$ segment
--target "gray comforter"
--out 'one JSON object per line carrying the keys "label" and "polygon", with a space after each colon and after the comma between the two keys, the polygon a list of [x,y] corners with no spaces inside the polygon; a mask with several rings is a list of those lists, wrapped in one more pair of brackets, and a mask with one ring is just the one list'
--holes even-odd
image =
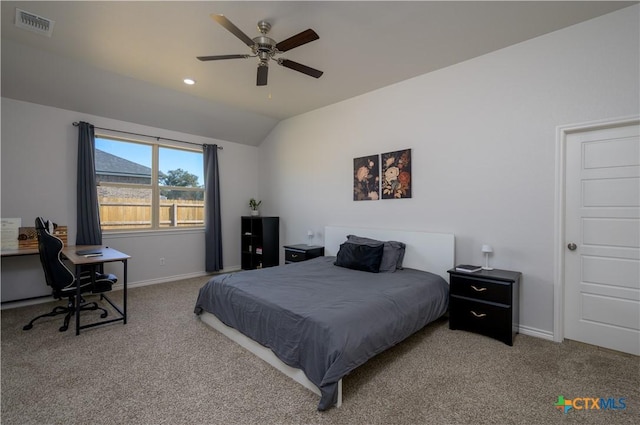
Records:
{"label": "gray comforter", "polygon": [[448,307],[448,284],[440,276],[412,269],[399,270],[393,273],[370,273],[334,266],[335,257],[320,257],[311,260],[282,266],[215,276],[200,290],[195,309],[195,314],[201,314],[203,310],[215,315],[223,322],[270,349],[286,364],[303,370],[310,381],[319,387],[322,395],[317,409],[324,410],[336,404],[338,380],[377,354],[395,345],[445,313]]}

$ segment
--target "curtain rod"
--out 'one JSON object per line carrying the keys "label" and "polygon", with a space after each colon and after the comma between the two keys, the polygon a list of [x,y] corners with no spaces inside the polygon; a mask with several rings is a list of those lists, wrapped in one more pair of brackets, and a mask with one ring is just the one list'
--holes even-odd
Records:
{"label": "curtain rod", "polygon": [[[125,131],[105,128],[94,126],[95,129],[97,129],[117,132],[125,134],[140,136],[152,138],[156,139],[158,141],[162,139],[163,140],[171,141],[199,146],[203,146],[206,144],[199,144],[197,143],[167,138],[163,137],[146,135],[144,134]],[[73,122],[73,126],[78,127],[80,122]],[[223,150],[223,147],[219,146],[216,148],[219,150]]]}

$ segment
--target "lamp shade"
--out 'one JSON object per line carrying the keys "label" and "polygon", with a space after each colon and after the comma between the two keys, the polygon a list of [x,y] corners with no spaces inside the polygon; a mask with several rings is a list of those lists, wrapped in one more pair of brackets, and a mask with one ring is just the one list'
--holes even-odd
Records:
{"label": "lamp shade", "polygon": [[492,247],[488,245],[484,244],[483,246],[482,244],[482,252],[485,253],[492,253],[493,251]]}

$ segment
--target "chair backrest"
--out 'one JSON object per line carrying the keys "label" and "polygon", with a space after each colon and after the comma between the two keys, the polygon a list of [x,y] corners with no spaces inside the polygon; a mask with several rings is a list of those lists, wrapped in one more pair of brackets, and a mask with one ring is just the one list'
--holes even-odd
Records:
{"label": "chair backrest", "polygon": [[50,234],[48,228],[48,222],[41,217],[35,219],[35,224],[38,240],[38,246],[40,259],[44,272],[47,285],[51,286],[55,296],[65,288],[73,284],[75,280],[75,276],[66,266],[62,261],[61,254],[64,244],[60,239]]}

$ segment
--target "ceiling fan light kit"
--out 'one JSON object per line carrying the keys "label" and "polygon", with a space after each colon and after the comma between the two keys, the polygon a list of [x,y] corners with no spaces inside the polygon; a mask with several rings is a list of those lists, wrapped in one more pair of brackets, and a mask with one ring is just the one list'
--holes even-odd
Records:
{"label": "ceiling fan light kit", "polygon": [[297,71],[315,78],[322,76],[323,72],[318,70],[285,58],[275,56],[320,38],[312,29],[308,29],[285,40],[278,43],[267,35],[271,28],[271,24],[263,20],[258,22],[257,26],[261,35],[252,39],[245,34],[223,15],[211,14],[212,19],[229,31],[251,48],[252,54],[238,54],[207,56],[198,56],[199,61],[207,61],[233,59],[244,59],[252,57],[259,57],[256,82],[256,86],[267,86],[269,60],[274,59],[278,65]]}

